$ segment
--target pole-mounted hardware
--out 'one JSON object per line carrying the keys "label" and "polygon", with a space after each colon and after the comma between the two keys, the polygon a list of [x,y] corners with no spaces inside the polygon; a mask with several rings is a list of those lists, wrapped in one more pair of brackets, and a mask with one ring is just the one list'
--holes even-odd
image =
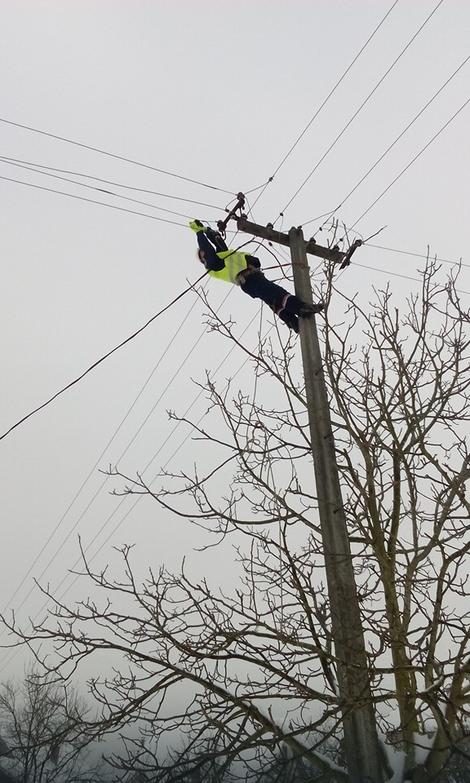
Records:
{"label": "pole-mounted hardware", "polygon": [[[217,226],[220,233],[224,236],[229,220],[233,218],[236,219],[243,217],[242,212],[244,208],[245,204],[245,196],[241,191],[237,195],[237,202],[235,206],[229,211],[225,219],[217,221]],[[240,213],[239,215],[235,214],[239,211]]]}
{"label": "pole-mounted hardware", "polygon": [[[248,221],[245,216],[237,217],[237,228],[244,233],[251,233],[255,236],[262,238],[275,243],[290,247],[290,240],[289,235],[275,230],[272,223],[262,226]],[[361,240],[356,241],[347,252],[340,251],[338,247],[324,247],[316,243],[314,238],[304,242],[306,253],[337,263],[344,265],[349,265],[351,256],[355,249],[361,244]]]}
{"label": "pole-mounted hardware", "polygon": [[340,269],[341,270],[345,268],[350,265],[352,256],[355,251],[358,247],[362,246],[364,240],[356,239],[351,245],[346,253],[344,258],[341,264]]}
{"label": "pole-mounted hardware", "polygon": [[[245,206],[245,195],[241,191],[236,195],[237,203],[231,208],[224,220],[217,221],[218,230],[224,238],[229,221],[233,219],[237,221],[237,229],[247,233],[252,233],[257,236],[282,245],[290,247],[290,240],[287,234],[275,230],[272,223],[267,223],[265,227],[249,222],[243,211]],[[346,252],[341,251],[337,245],[330,247],[322,247],[313,237],[305,242],[305,250],[307,254],[311,254],[340,264],[341,270],[350,265],[352,255],[364,242],[357,238],[350,246]]]}

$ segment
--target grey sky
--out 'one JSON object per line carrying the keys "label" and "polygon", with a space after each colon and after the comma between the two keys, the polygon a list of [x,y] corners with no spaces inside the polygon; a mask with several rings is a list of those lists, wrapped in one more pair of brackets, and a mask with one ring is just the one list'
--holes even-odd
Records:
{"label": "grey sky", "polygon": [[[290,2],[185,2],[1,0],[0,5],[1,117],[53,133],[235,192],[261,185],[273,171],[392,3],[373,0]],[[3,370],[0,412],[2,432],[144,322],[200,274],[190,230],[1,180],[0,240],[3,281],[0,341]],[[190,294],[148,330],[57,401],[0,442],[2,609],[13,594],[194,302]],[[470,5],[460,0],[445,0],[289,208],[282,224],[287,229],[334,208],[470,52]],[[468,106],[356,227],[367,236],[387,224],[376,244],[425,254],[427,245],[443,258],[470,260],[468,249]],[[437,3],[401,0],[257,203],[253,214],[260,224],[274,219]],[[1,123],[0,155],[69,170],[212,204],[218,210],[152,196],[121,192],[203,220],[217,220],[230,196]],[[336,215],[350,226],[469,97],[469,62]],[[161,446],[150,476],[167,460],[186,434],[183,429],[162,447],[171,430],[165,411],[169,406],[183,412],[197,394],[190,380],[217,366],[227,350],[221,339],[206,333],[125,457],[123,468],[131,473],[143,468]],[[145,500],[123,523],[99,556],[104,564],[114,543],[136,542],[136,557],[142,564],[177,563],[198,539],[183,523],[168,522]],[[77,521],[103,479],[96,471],[34,569],[39,576],[73,526],[75,530],[42,579],[58,585],[77,556],[77,532],[88,543],[116,506],[116,499],[102,492],[81,520]],[[201,306],[197,303],[100,466],[115,462],[201,332]],[[366,301],[374,288],[390,282],[398,300],[419,284],[389,273],[415,277],[420,259],[365,247],[342,280],[349,291],[356,287]],[[0,163],[1,175],[186,223],[187,217],[173,216]],[[223,308],[243,329],[257,311],[256,304],[234,289]],[[174,460],[190,464],[201,449],[189,441]],[[42,603],[34,592],[19,610],[22,617],[35,614]],[[222,379],[234,374],[244,359],[235,352],[221,371]],[[210,299],[216,306],[229,292],[228,286],[212,281]],[[30,577],[15,597],[13,608],[22,603],[31,586]],[[95,544],[93,552],[122,517],[120,510]],[[464,267],[459,287],[470,292],[470,274]],[[257,320],[246,338],[255,343]],[[197,417],[205,410],[201,400],[193,408]],[[267,267],[273,260],[259,251]]]}

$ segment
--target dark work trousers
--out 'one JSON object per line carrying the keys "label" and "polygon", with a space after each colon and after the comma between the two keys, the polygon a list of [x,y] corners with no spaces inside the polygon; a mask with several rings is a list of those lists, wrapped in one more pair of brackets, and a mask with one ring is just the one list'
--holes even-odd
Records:
{"label": "dark work trousers", "polygon": [[256,271],[246,276],[245,281],[240,285],[243,291],[253,298],[260,299],[270,306],[275,312],[286,307],[287,298],[291,296],[284,288],[268,280],[261,271]]}
{"label": "dark work trousers", "polygon": [[297,316],[302,303],[296,296],[291,294],[280,286],[266,279],[263,273],[259,271],[255,271],[245,277],[244,281],[241,285],[242,290],[251,297],[260,299],[271,307],[271,308],[279,317],[283,321],[296,332],[300,331]]}

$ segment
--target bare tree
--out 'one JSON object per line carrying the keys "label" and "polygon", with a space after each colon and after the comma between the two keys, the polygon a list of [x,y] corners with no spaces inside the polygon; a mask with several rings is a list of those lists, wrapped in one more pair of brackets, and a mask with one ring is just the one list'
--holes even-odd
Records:
{"label": "bare tree", "polygon": [[[86,600],[77,609],[56,601],[49,620],[29,634],[15,629],[24,643],[48,640],[56,647],[54,675],[67,677],[82,661],[106,650],[115,658],[112,678],[89,683],[103,713],[86,726],[90,737],[137,720],[141,734],[128,740],[127,751],[114,761],[128,771],[158,772],[158,781],[185,780],[209,761],[229,780],[259,780],[286,750],[315,781],[347,781],[341,753],[341,709],[336,683],[336,657],[323,578],[322,544],[317,521],[304,397],[294,342],[279,343],[267,336],[254,354],[235,337],[234,327],[210,313],[211,327],[234,344],[254,363],[255,393],[218,388],[209,375],[204,383],[213,419],[217,412],[225,429],[186,422],[204,445],[204,466],[191,472],[162,473],[159,489],[142,477],[111,471],[125,482],[122,493],[151,495],[163,510],[203,529],[224,558],[234,550],[238,586],[227,596],[207,579],[192,578],[185,565],[177,575],[163,568],[140,581],[133,571],[129,547],[122,548],[125,576],[95,573],[84,555],[84,573],[105,596]],[[460,306],[453,277],[440,286],[438,268],[431,262],[423,272],[420,294],[410,296],[404,314],[394,308],[390,290],[377,291],[369,311],[335,289],[333,270],[327,269],[324,293],[329,306],[323,325],[324,357],[329,383],[337,452],[368,651],[369,674],[375,707],[394,781],[451,781],[449,770],[456,759],[469,770],[466,752],[470,662],[468,619],[469,505],[464,488],[470,476],[468,437],[470,374],[468,316]],[[336,323],[332,312],[341,310],[341,323]]]}
{"label": "bare tree", "polygon": [[[351,347],[351,322],[346,329],[326,328],[329,375],[333,400],[340,422],[337,432],[338,461],[348,494],[351,536],[361,557],[359,580],[364,598],[371,598],[364,607],[364,616],[378,661],[391,657],[393,699],[399,712],[398,730],[392,730],[407,755],[407,767],[414,768],[419,744],[415,734],[425,735],[427,721],[435,728],[434,742],[426,764],[426,774],[437,775],[457,739],[466,733],[465,720],[469,689],[468,572],[470,543],[467,536],[470,507],[464,490],[470,477],[469,432],[469,395],[470,381],[468,317],[458,306],[453,278],[444,289],[436,283],[437,267],[430,263],[424,273],[420,295],[411,295],[404,317],[392,308],[390,289],[378,293],[377,301],[369,315],[349,301],[350,312],[364,323],[367,340],[357,351]],[[376,664],[371,673],[387,687],[387,668]]]}
{"label": "bare tree", "polygon": [[0,731],[7,749],[8,769],[14,780],[24,783],[52,783],[57,780],[66,783],[82,783],[97,780],[96,768],[90,764],[86,751],[86,742],[80,739],[80,725],[85,713],[84,705],[72,690],[54,682],[50,677],[43,677],[37,669],[30,669],[21,685],[11,681],[0,686]]}

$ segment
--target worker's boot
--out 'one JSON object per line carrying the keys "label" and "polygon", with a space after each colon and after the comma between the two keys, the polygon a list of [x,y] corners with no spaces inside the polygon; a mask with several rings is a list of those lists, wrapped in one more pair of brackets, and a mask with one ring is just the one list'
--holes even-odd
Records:
{"label": "worker's boot", "polygon": [[287,311],[288,310],[284,310],[279,314],[279,318],[291,329],[298,334],[299,332],[299,324],[298,319],[296,315]]}
{"label": "worker's boot", "polygon": [[302,302],[300,308],[299,306],[298,315],[302,317],[308,317],[312,315],[316,314],[324,310],[324,303],[310,304]]}
{"label": "worker's boot", "polygon": [[304,302],[295,295],[289,295],[284,306],[286,311],[302,317],[307,317],[320,312],[324,309],[324,303],[310,304]]}

